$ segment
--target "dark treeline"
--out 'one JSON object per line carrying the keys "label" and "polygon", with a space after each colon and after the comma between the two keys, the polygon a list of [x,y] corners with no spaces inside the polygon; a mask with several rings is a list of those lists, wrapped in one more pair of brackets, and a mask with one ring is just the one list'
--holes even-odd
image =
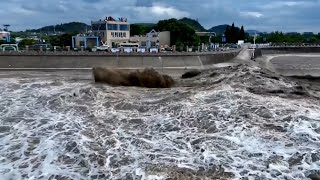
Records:
{"label": "dark treeline", "polygon": [[268,34],[261,34],[257,37],[256,42],[259,43],[264,43],[268,42],[275,43],[291,43],[295,44],[308,43],[320,43],[320,33],[316,34],[309,34],[291,33],[285,33],[276,31]]}
{"label": "dark treeline", "polygon": [[238,43],[238,40],[245,40],[249,37],[245,37],[247,36],[244,30],[244,29],[243,25],[241,28],[235,27],[234,22],[231,27],[229,26],[228,25],[225,31],[226,42],[229,43]]}

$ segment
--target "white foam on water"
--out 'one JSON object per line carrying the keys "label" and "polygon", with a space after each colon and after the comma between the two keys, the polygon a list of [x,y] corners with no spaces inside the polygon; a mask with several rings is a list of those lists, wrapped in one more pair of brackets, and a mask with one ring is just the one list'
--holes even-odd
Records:
{"label": "white foam on water", "polygon": [[[88,81],[76,82],[61,79],[56,85],[57,78],[0,78],[0,147],[0,179],[35,179],[44,180],[52,178],[87,179],[166,179],[173,173],[182,171],[195,173],[203,168],[205,172],[217,166],[234,175],[230,179],[249,178],[283,179],[290,177],[294,179],[306,179],[306,171],[319,169],[320,162],[312,160],[311,156],[319,150],[319,124],[320,110],[318,102],[308,99],[293,100],[252,94],[242,89],[233,89],[229,84],[214,88],[178,88],[159,90],[148,90],[140,88],[132,88],[112,87],[92,84]],[[293,156],[297,153],[302,154],[302,158]]]}

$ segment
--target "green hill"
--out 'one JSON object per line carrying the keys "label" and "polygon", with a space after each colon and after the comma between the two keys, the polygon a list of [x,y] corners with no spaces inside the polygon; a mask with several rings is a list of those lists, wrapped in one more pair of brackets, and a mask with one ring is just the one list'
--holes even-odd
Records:
{"label": "green hill", "polygon": [[198,21],[188,18],[183,18],[179,20],[179,21],[187,24],[194,28],[196,31],[204,32],[207,31]]}
{"label": "green hill", "polygon": [[225,24],[223,25],[221,25],[215,26],[209,29],[208,31],[213,32],[214,32],[218,35],[220,35],[224,34],[227,27],[228,26],[230,25]]}
{"label": "green hill", "polygon": [[136,24],[131,24],[130,27],[130,34],[131,36],[138,35],[145,35],[153,29],[156,25],[157,24],[149,23],[134,23]]}
{"label": "green hill", "polygon": [[64,33],[73,32],[84,32],[91,29],[91,26],[88,25],[84,23],[78,22],[69,22],[71,23],[67,23],[56,25],[46,26],[38,29],[34,29],[26,30],[26,32],[54,32],[54,29],[57,32],[66,32]]}

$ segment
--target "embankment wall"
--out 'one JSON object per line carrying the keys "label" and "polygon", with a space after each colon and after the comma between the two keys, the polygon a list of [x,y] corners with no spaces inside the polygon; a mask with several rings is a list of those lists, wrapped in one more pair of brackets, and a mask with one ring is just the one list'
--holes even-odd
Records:
{"label": "embankment wall", "polygon": [[70,53],[62,52],[48,53],[44,52],[38,53],[31,52],[13,53],[0,53],[0,69],[11,68],[32,68],[36,69],[47,68],[90,68],[98,66],[121,68],[142,68],[151,67],[155,68],[168,67],[199,67],[212,64],[229,61],[238,55],[241,49],[234,50],[217,52],[199,53],[170,53],[148,54],[115,54],[87,52],[74,52]]}

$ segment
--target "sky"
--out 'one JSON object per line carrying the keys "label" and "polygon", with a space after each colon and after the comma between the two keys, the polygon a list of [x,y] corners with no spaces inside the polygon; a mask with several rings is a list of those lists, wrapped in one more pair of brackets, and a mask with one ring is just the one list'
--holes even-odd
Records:
{"label": "sky", "polygon": [[205,28],[210,28],[217,25],[224,24],[232,24],[233,21],[237,27],[242,25],[247,29],[251,29],[269,32],[273,31],[296,32],[320,32],[320,13],[318,13],[320,6],[320,0],[6,0],[1,3],[0,14],[1,18],[0,23],[5,24],[10,24],[13,31],[38,28],[48,25],[58,24],[75,21],[82,22],[90,24],[90,20],[97,20],[105,18],[106,16],[121,17],[126,17],[130,23],[137,23],[142,22],[151,23],[155,23],[162,19],[187,17],[198,20]]}

